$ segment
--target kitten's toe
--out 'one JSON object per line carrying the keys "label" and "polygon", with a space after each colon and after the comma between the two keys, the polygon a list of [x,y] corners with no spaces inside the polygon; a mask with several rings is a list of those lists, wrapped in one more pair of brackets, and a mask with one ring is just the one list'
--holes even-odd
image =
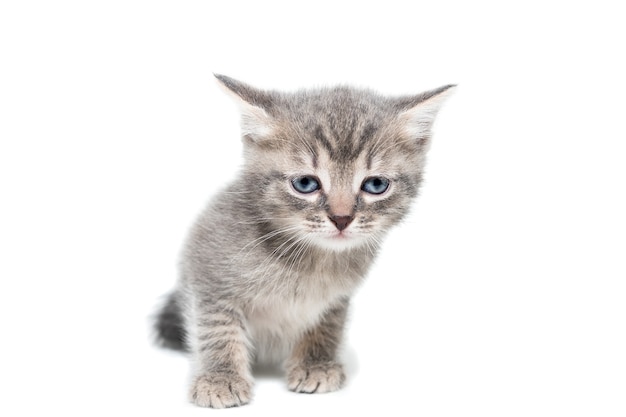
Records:
{"label": "kitten's toe", "polygon": [[323,393],[335,391],[341,388],[345,380],[345,375],[342,365],[334,362],[327,362],[325,363],[302,365],[302,364],[289,367],[287,372],[288,386],[291,391],[302,393]]}
{"label": "kitten's toe", "polygon": [[190,395],[191,401],[198,406],[216,408],[227,408],[241,406],[249,403],[251,399],[251,383],[244,378],[237,375],[227,374],[206,374],[197,378],[192,385]]}

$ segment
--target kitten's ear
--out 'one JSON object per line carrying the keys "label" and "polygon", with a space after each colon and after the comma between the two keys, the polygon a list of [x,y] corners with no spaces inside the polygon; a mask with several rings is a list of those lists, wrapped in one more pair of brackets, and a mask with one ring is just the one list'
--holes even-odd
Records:
{"label": "kitten's ear", "polygon": [[444,101],[454,92],[456,85],[448,85],[419,94],[415,96],[404,97],[397,99],[396,106],[400,109],[399,120],[403,125],[405,133],[411,137],[419,140],[430,136],[431,128],[435,118]]}
{"label": "kitten's ear", "polygon": [[239,108],[241,115],[241,119],[242,135],[254,142],[261,140],[267,136],[272,132],[272,119],[268,112],[274,104],[270,93],[252,87],[244,83],[223,75],[218,74],[214,74],[220,86],[236,103]]}

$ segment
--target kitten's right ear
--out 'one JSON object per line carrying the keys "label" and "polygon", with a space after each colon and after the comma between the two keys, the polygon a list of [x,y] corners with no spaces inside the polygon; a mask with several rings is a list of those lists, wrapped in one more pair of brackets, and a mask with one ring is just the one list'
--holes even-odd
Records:
{"label": "kitten's right ear", "polygon": [[243,137],[249,139],[253,142],[257,142],[268,136],[273,130],[273,118],[267,113],[273,105],[273,101],[270,93],[259,90],[244,83],[226,76],[218,74],[214,74],[221,88],[236,102],[241,114],[241,124]]}

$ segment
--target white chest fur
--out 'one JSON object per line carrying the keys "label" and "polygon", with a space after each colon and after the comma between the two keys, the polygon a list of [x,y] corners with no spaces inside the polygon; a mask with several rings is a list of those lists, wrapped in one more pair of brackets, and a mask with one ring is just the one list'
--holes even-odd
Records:
{"label": "white chest fur", "polygon": [[344,293],[336,293],[331,296],[313,293],[306,297],[300,297],[288,299],[275,298],[256,303],[246,313],[247,323],[250,337],[255,350],[256,361],[263,363],[280,363],[287,357],[303,333],[317,324],[322,318],[324,313],[335,304],[340,297],[348,295]]}

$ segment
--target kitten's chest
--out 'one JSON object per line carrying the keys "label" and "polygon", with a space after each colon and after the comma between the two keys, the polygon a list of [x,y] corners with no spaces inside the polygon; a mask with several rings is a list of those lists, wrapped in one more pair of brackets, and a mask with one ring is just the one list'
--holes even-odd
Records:
{"label": "kitten's chest", "polygon": [[250,336],[255,347],[257,359],[263,362],[276,362],[285,358],[304,332],[318,324],[326,312],[335,307],[342,299],[349,298],[362,280],[369,265],[369,261],[347,256],[327,256],[306,257],[295,265],[286,267],[278,262],[266,269],[262,279],[254,275],[248,282],[254,283],[254,289],[248,293],[244,308]]}
{"label": "kitten's chest", "polygon": [[316,301],[294,303],[290,302],[275,302],[271,304],[259,305],[247,315],[248,332],[255,352],[256,361],[260,363],[273,363],[278,364],[288,358],[296,344],[304,332],[317,324],[328,307],[327,303]]}
{"label": "kitten's chest", "polygon": [[283,300],[276,298],[256,305],[250,310],[247,318],[250,326],[255,332],[272,334],[286,338],[296,337],[302,332],[315,325],[320,320],[324,313],[335,300],[326,300],[314,299],[304,300],[300,299],[294,300]]}
{"label": "kitten's chest", "polygon": [[299,332],[314,325],[328,308],[332,307],[338,300],[344,297],[348,297],[352,294],[354,286],[347,283],[345,279],[326,275],[319,275],[301,276],[293,275],[284,279],[273,286],[268,286],[258,292],[255,298],[250,301],[248,319],[258,327],[276,333],[283,331]]}
{"label": "kitten's chest", "polygon": [[304,332],[318,324],[328,310],[335,306],[342,298],[351,296],[352,289],[339,285],[318,282],[313,285],[286,285],[282,290],[278,290],[271,294],[263,293],[249,303],[246,309],[246,316],[249,334],[255,347],[257,358],[260,362],[279,362],[285,359]]}

